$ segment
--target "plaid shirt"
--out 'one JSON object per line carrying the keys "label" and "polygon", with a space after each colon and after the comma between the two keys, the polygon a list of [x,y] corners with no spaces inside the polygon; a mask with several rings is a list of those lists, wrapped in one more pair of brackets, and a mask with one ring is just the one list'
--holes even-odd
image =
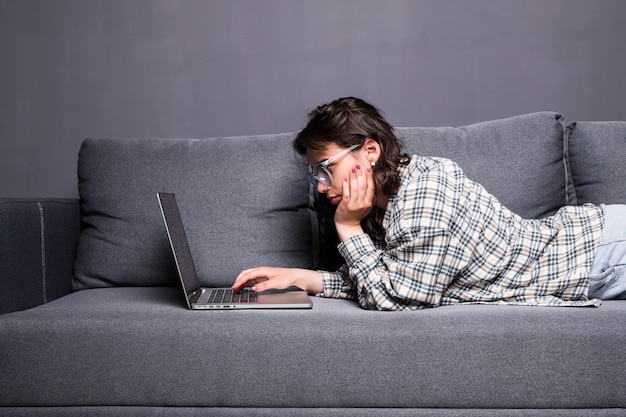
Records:
{"label": "plaid shirt", "polygon": [[601,301],[588,298],[589,279],[588,274],[601,234],[604,217],[601,206],[589,205],[564,207],[553,216],[539,220],[523,219],[506,208],[480,185],[468,179],[456,164],[446,159],[415,156],[408,166],[401,168],[402,184],[397,194],[390,197],[386,211],[375,207],[363,223],[365,234],[355,236],[339,244],[339,250],[346,262],[337,272],[320,271],[324,279],[323,297],[357,299],[362,308],[392,310],[416,309],[461,303],[486,303],[567,306],[599,305]]}

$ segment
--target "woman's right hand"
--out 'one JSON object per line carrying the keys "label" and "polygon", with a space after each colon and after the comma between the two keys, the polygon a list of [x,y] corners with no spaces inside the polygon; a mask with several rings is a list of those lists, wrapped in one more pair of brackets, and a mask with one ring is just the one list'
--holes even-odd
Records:
{"label": "woman's right hand", "polygon": [[317,294],[323,292],[323,279],[320,273],[313,270],[290,268],[280,268],[263,266],[242,271],[236,279],[232,287],[234,291],[239,291],[245,287],[252,285],[252,289],[256,292],[261,292],[270,289],[283,289],[294,286],[313,294]]}

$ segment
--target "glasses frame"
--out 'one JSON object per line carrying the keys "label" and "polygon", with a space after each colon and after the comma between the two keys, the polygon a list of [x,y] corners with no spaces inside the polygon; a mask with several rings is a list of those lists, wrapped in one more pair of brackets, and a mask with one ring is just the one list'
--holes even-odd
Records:
{"label": "glasses frame", "polygon": [[[332,185],[332,175],[329,169],[329,165],[347,155],[351,152],[361,147],[361,144],[355,144],[333,156],[317,164],[311,168],[309,175],[309,181],[312,185],[317,187],[318,183],[322,183],[324,186],[329,187]],[[321,177],[318,173],[321,169],[327,176],[330,182],[328,185],[326,182],[326,178]]]}

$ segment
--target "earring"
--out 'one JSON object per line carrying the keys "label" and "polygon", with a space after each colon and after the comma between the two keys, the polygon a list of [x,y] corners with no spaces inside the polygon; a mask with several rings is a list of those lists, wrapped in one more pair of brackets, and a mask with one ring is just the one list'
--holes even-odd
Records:
{"label": "earring", "polygon": [[371,166],[374,167],[376,163],[373,161],[371,161]]}

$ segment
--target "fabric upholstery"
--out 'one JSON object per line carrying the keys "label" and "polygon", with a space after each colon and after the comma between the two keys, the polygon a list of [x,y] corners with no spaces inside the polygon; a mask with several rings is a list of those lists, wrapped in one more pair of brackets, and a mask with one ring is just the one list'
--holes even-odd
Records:
{"label": "fabric upholstery", "polygon": [[504,410],[498,409],[436,409],[428,408],[418,409],[388,408],[354,408],[350,409],[340,408],[240,408],[218,407],[207,408],[193,407],[158,407],[103,406],[99,407],[10,407],[2,409],[3,417],[37,417],[41,416],[70,417],[161,417],[165,416],[180,417],[327,417],[487,417],[500,417],[504,415],[508,417],[624,417],[623,409],[600,409],[596,408],[580,409],[508,409]]}
{"label": "fabric upholstery", "polygon": [[0,271],[2,275],[0,281],[0,314],[32,307],[53,300],[69,293],[76,245],[80,229],[80,217],[78,201],[69,199],[0,199]]}
{"label": "fabric upholstery", "polygon": [[[365,311],[352,301],[315,298],[312,310],[222,311],[187,311],[181,289],[156,286],[176,285],[174,269],[155,194],[159,191],[176,192],[202,284],[229,284],[240,269],[261,263],[307,267],[313,263],[311,247],[327,248],[332,226],[312,234],[306,166],[294,156],[290,144],[293,134],[236,138],[87,140],[80,151],[79,166],[80,217],[78,202],[0,201],[0,309],[6,312],[6,301],[16,296],[22,309],[41,302],[39,307],[0,315],[0,415],[7,416],[214,416],[498,416],[618,416],[626,411],[626,302],[606,300],[599,309],[461,305],[406,313]],[[611,173],[623,174],[623,140],[621,123],[570,125],[563,141],[563,118],[556,113],[542,112],[455,128],[398,128],[409,153],[449,157],[512,209],[525,217],[543,217],[567,202],[618,197],[623,201],[624,184]],[[67,292],[77,240],[74,293],[49,301]],[[21,298],[23,289],[32,291],[37,299]],[[575,196],[566,179],[577,182]],[[564,168],[569,151],[571,174]]]}
{"label": "fabric upholstery", "polygon": [[618,121],[616,122],[577,122],[569,124],[567,128],[567,134],[570,166],[575,187],[575,192],[578,204],[590,202],[611,204],[626,203],[626,122]]}
{"label": "fabric upholstery", "polygon": [[452,159],[463,169],[468,177],[484,186],[506,206],[521,216],[528,218],[539,218],[552,214],[567,203],[566,177],[564,159],[563,128],[563,119],[560,114],[552,112],[539,112],[502,119],[483,122],[457,128],[447,127],[417,127],[396,129],[399,137],[403,140],[407,153],[425,156],[436,156]]}
{"label": "fabric upholstery", "polygon": [[0,339],[4,349],[0,361],[0,406],[20,406],[27,397],[31,406],[117,406],[297,408],[302,407],[356,408],[367,407],[459,409],[626,407],[626,351],[626,329],[617,318],[626,315],[626,302],[605,302],[600,309],[463,305],[439,308],[412,313],[382,313],[363,310],[350,301],[315,298],[313,310],[219,311],[190,311],[185,308],[180,288],[106,288],[80,291],[34,309],[4,315],[0,321]]}
{"label": "fabric upholstery", "polygon": [[176,195],[201,284],[217,286],[230,284],[241,270],[262,264],[290,267],[311,267],[313,262],[306,164],[296,159],[291,146],[293,134],[209,139],[87,139],[80,150],[78,171],[83,223],[75,266],[74,290],[97,287],[118,286],[158,286],[177,285],[175,270],[156,196],[159,191],[172,192]]}

